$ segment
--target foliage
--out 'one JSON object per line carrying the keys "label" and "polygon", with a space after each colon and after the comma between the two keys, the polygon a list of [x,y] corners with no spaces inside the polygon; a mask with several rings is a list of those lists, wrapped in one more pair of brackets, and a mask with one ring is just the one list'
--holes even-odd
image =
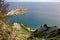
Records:
{"label": "foliage", "polygon": [[4,0],[0,0],[0,16],[4,16],[7,12],[8,3],[4,3],[6,2]]}

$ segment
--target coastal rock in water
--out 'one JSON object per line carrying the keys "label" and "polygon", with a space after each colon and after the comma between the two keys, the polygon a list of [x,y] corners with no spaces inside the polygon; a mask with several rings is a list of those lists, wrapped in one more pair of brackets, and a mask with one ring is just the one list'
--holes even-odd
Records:
{"label": "coastal rock in water", "polygon": [[44,25],[37,29],[33,32],[31,34],[30,38],[35,38],[33,37],[42,38],[55,38],[53,37],[57,38],[60,38],[60,27],[59,29],[55,26],[51,26],[51,27],[46,25],[45,23]]}
{"label": "coastal rock in water", "polygon": [[14,9],[16,10],[12,10],[5,15],[6,16],[11,16],[18,15],[22,15],[26,13],[26,10],[22,9]]}

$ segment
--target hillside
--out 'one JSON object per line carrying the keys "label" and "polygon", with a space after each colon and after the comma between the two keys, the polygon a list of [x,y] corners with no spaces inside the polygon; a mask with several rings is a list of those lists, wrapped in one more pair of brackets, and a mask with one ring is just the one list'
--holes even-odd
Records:
{"label": "hillside", "polygon": [[[16,23],[15,23],[11,25],[12,24],[10,24],[6,21],[0,20],[0,40],[27,40],[27,38],[29,35],[30,31],[26,28],[24,27],[27,27],[22,24]],[[15,28],[14,29],[14,27],[15,27]],[[19,28],[21,29],[18,29]]]}
{"label": "hillside", "polygon": [[18,23],[16,22],[12,24],[9,24],[6,20],[2,19],[0,21],[0,40],[52,40],[50,39],[55,40],[56,38],[56,40],[60,38],[60,28],[59,28],[56,26],[47,26],[45,23],[43,26],[39,26],[41,27],[35,30],[34,31],[29,28],[28,27],[28,26],[21,23]]}

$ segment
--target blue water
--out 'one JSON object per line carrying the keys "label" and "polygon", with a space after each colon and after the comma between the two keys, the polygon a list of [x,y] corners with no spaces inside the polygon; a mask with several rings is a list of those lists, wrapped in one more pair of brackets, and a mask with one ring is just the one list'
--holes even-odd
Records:
{"label": "blue water", "polygon": [[10,5],[8,10],[15,9],[17,7],[22,7],[27,8],[27,13],[24,15],[17,16],[7,17],[7,18],[10,23],[19,22],[23,23],[24,24],[29,26],[30,28],[35,29],[40,27],[41,25],[46,24],[51,25],[55,25],[59,27],[60,25],[60,3],[54,2],[48,2],[50,3],[46,2],[39,2],[41,3],[37,2],[39,3],[35,2],[17,2],[19,3],[15,2],[9,2]]}

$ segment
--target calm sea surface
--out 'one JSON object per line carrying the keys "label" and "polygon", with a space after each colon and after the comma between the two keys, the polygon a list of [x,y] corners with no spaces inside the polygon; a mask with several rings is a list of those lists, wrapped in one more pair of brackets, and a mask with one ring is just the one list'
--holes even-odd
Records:
{"label": "calm sea surface", "polygon": [[49,2],[51,3],[45,2],[39,2],[41,3],[37,2],[39,3],[35,2],[17,2],[19,3],[15,2],[9,2],[10,6],[9,4],[9,10],[14,9],[18,7],[18,8],[22,7],[27,9],[27,13],[25,15],[15,16],[11,17],[7,17],[7,18],[10,23],[19,22],[23,23],[23,24],[27,25],[31,28],[34,29],[38,28],[42,25],[44,24],[53,25],[51,26],[55,25],[59,27],[60,27],[60,3],[55,2],[57,3],[53,2]]}

